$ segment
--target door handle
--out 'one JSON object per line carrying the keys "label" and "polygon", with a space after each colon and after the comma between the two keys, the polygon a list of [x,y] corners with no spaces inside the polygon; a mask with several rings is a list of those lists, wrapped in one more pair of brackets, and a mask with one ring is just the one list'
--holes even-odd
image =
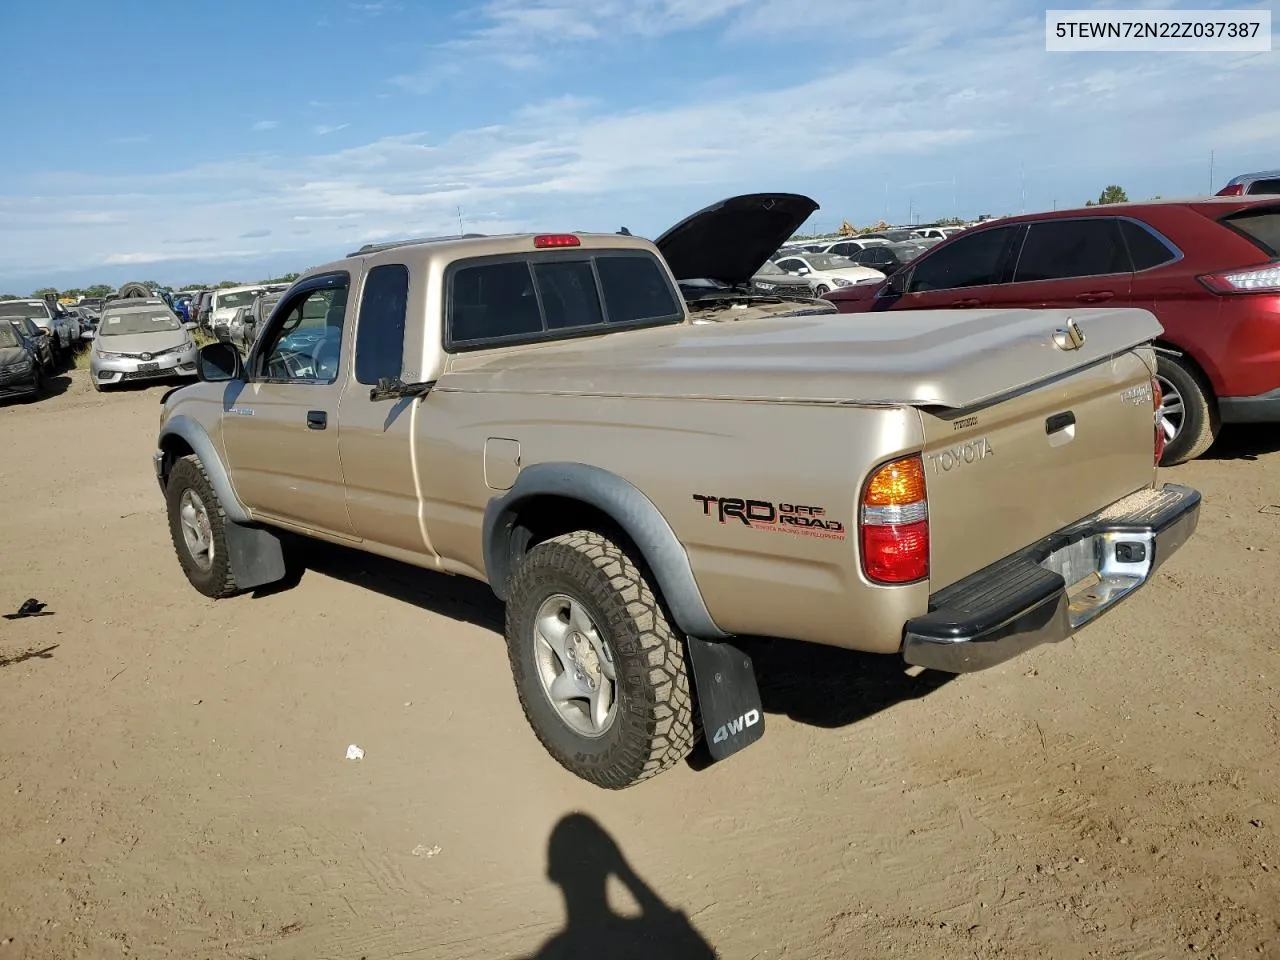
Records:
{"label": "door handle", "polygon": [[1075,425],[1076,421],[1076,417],[1072,411],[1055,414],[1045,419],[1045,433],[1050,435],[1067,428]]}
{"label": "door handle", "polygon": [[1080,302],[1088,303],[1108,301],[1114,297],[1114,293],[1110,291],[1092,291],[1079,294],[1075,299]]}
{"label": "door handle", "polygon": [[977,307],[981,305],[981,301],[976,298],[966,298],[952,301],[951,306],[961,308]]}
{"label": "door handle", "polygon": [[327,426],[327,412],[320,410],[307,411],[307,427],[314,430],[324,430]]}

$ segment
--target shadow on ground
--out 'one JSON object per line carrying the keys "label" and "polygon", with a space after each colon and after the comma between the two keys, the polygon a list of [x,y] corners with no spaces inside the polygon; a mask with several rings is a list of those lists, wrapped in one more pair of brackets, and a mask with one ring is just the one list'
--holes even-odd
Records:
{"label": "shadow on ground", "polygon": [[[737,643],[752,657],[765,713],[785,715],[797,722],[824,728],[837,728],[856,723],[896,704],[925,696],[953,679],[955,675],[926,671],[915,677],[908,675],[900,656],[872,655],[797,641],[742,637]],[[477,625],[501,635],[504,630],[504,608],[485,584],[464,577],[439,574],[362,552],[317,541],[290,541],[288,554],[295,560],[287,580],[255,593],[258,597],[292,588],[308,569],[454,619]]]}
{"label": "shadow on ground", "polygon": [[1280,431],[1275,430],[1275,424],[1237,425],[1224,426],[1213,446],[1203,455],[1202,459],[1223,461],[1232,460],[1256,460],[1261,456],[1280,451]]}
{"label": "shadow on ground", "polygon": [[289,538],[286,544],[290,570],[285,580],[255,592],[254,596],[265,596],[294,588],[309,569],[316,572],[453,619],[473,624],[500,634],[504,631],[504,609],[487,585],[466,577],[441,574],[352,549],[302,538]]}
{"label": "shadow on ground", "polygon": [[54,650],[58,648],[58,643],[41,649],[31,649],[12,655],[0,653],[0,668],[16,665],[34,659],[52,659]]}
{"label": "shadow on ground", "polygon": [[[719,955],[697,931],[685,913],[667,905],[637,874],[610,835],[592,818],[579,812],[563,816],[552,832],[547,845],[547,877],[560,888],[564,900],[565,926],[522,960],[568,960],[572,958],[622,960],[713,960]],[[626,916],[615,912],[608,900],[605,883],[612,874],[628,890],[640,913]]]}
{"label": "shadow on ground", "polygon": [[925,696],[955,679],[955,675],[927,670],[916,676],[907,675],[905,662],[897,655],[867,654],[837,648],[786,640],[742,640],[741,647],[752,656],[765,712],[784,715],[799,723],[826,728],[836,728],[856,723],[899,703]]}

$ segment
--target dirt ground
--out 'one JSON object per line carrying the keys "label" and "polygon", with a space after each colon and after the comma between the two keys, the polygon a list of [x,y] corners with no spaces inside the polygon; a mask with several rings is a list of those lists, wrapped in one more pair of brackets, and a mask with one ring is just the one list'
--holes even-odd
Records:
{"label": "dirt ground", "polygon": [[[801,958],[1280,957],[1280,652],[1280,474],[1280,437],[1273,428],[1231,431],[1207,458],[1165,473],[1205,492],[1200,531],[1148,588],[1075,638],[974,676],[909,678],[895,661],[785,644],[757,649],[769,730],[759,745],[705,770],[686,764],[630,791],[607,793],[569,776],[543,753],[519,712],[499,631],[501,610],[483,587],[330,548],[316,549],[299,584],[267,596],[209,602],[187,585],[174,556],[150,462],[162,386],[96,396],[76,372],[48,400],[0,405],[0,610],[10,612],[29,596],[45,600],[52,615],[0,623],[0,958],[514,958],[518,957]],[[344,759],[349,743],[367,751],[361,761]]]}

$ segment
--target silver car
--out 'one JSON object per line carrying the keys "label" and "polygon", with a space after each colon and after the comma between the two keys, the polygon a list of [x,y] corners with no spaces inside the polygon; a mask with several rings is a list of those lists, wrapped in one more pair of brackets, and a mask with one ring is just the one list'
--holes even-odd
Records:
{"label": "silver car", "polygon": [[125,382],[180,377],[195,377],[197,348],[190,332],[196,324],[182,322],[162,300],[153,299],[112,302],[106,307],[93,337],[90,364],[90,379],[95,390]]}

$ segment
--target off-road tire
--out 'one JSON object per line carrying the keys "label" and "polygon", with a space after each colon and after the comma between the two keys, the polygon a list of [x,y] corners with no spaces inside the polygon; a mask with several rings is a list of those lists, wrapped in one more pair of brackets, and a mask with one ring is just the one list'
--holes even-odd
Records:
{"label": "off-road tire", "polygon": [[[695,716],[683,640],[669,623],[656,595],[631,557],[613,541],[598,533],[580,530],[536,544],[517,564],[511,582],[506,611],[506,638],[515,687],[528,723],[545,749],[566,769],[583,779],[607,789],[623,789],[665,771],[691,753],[696,737]],[[544,691],[535,663],[533,621],[542,603],[554,594],[564,594],[584,605],[613,657],[617,674],[617,713],[609,729],[595,740],[577,733],[561,718]]]}
{"label": "off-road tire", "polygon": [[[211,598],[218,599],[234,595],[238,590],[231,567],[226,537],[227,521],[224,509],[211,484],[199,458],[193,454],[178,459],[171,470],[166,487],[166,500],[171,538],[180,564],[190,583],[201,593]],[[181,531],[179,516],[179,508],[182,496],[187,489],[193,489],[204,504],[208,515],[214,546],[214,558],[209,570],[202,570],[192,556]]]}
{"label": "off-road tire", "polygon": [[1158,375],[1173,384],[1183,398],[1183,420],[1181,428],[1175,439],[1167,444],[1160,462],[1162,466],[1173,466],[1199,457],[1211,447],[1219,431],[1220,424],[1211,389],[1197,372],[1177,358],[1159,352],[1157,356]]}

